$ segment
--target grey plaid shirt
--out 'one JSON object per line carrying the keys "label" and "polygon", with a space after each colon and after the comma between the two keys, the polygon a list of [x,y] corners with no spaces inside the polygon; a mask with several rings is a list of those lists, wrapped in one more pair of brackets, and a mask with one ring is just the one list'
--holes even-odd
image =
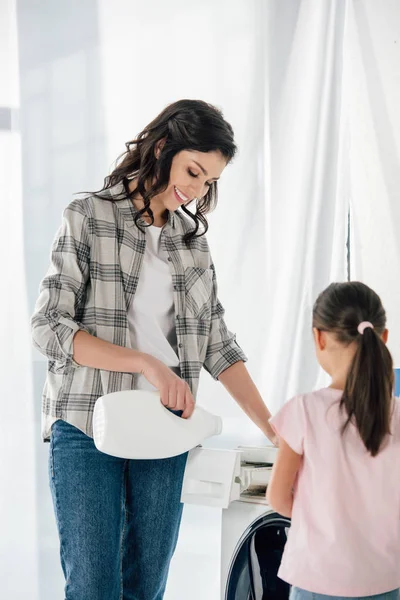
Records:
{"label": "grey plaid shirt", "polygon": [[[106,371],[78,365],[73,359],[73,336],[81,329],[99,338],[124,347],[132,348],[126,315],[138,284],[147,236],[134,223],[135,207],[127,197],[122,183],[104,192],[114,201],[104,200],[91,196],[73,201],[65,210],[62,224],[53,243],[50,267],[40,287],[40,293],[32,319],[33,341],[36,348],[48,358],[48,372],[43,394],[42,414],[70,422],[92,437],[92,416],[96,399],[106,393],[135,388],[135,374]],[[216,379],[226,369],[237,361],[245,361],[246,357],[225,325],[223,308],[217,297],[216,275],[205,236],[197,238],[186,244],[182,238],[192,225],[179,209],[176,213],[171,213],[161,235],[162,248],[167,252],[173,280],[176,327],[181,376],[189,385],[195,398],[202,366]]]}

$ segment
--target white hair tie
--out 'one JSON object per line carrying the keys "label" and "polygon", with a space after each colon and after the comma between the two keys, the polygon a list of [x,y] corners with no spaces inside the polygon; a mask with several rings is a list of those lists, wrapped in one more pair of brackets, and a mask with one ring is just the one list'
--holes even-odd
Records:
{"label": "white hair tie", "polygon": [[366,321],[359,323],[357,330],[358,328],[358,332],[362,335],[364,334],[365,329],[370,328],[374,329],[373,323]]}

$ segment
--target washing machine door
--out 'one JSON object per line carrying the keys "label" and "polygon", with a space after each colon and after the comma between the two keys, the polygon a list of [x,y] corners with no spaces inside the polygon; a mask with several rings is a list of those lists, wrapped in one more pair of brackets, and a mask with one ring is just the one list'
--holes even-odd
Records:
{"label": "washing machine door", "polygon": [[277,574],[291,521],[275,513],[269,513],[256,520],[243,535],[234,553],[229,573],[224,600],[285,600],[289,598],[290,586],[278,578]]}

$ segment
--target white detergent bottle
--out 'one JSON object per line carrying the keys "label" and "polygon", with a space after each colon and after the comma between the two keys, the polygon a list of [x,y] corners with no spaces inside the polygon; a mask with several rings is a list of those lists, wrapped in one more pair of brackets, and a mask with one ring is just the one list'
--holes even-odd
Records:
{"label": "white detergent bottle", "polygon": [[160,396],[158,392],[138,390],[111,393],[104,395],[96,401],[93,418],[93,432],[94,442],[98,450],[113,456],[129,459],[158,459],[176,456],[193,448],[207,438],[222,433],[222,419],[197,406],[189,419],[182,419],[165,408],[160,401]]}

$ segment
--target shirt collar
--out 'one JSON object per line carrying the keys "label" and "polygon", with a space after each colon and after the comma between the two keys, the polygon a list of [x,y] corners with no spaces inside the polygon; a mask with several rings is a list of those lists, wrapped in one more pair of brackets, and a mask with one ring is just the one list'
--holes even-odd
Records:
{"label": "shirt collar", "polygon": [[[125,217],[130,222],[129,225],[133,226],[135,217],[138,211],[133,202],[127,195],[127,191],[123,182],[120,182],[110,188],[109,187],[109,192],[112,197],[114,201],[120,201],[125,200],[123,213]],[[176,227],[176,214],[172,211],[168,211],[168,217],[166,225],[170,225],[174,230]],[[139,223],[143,225],[147,225],[144,219],[140,218]]]}

